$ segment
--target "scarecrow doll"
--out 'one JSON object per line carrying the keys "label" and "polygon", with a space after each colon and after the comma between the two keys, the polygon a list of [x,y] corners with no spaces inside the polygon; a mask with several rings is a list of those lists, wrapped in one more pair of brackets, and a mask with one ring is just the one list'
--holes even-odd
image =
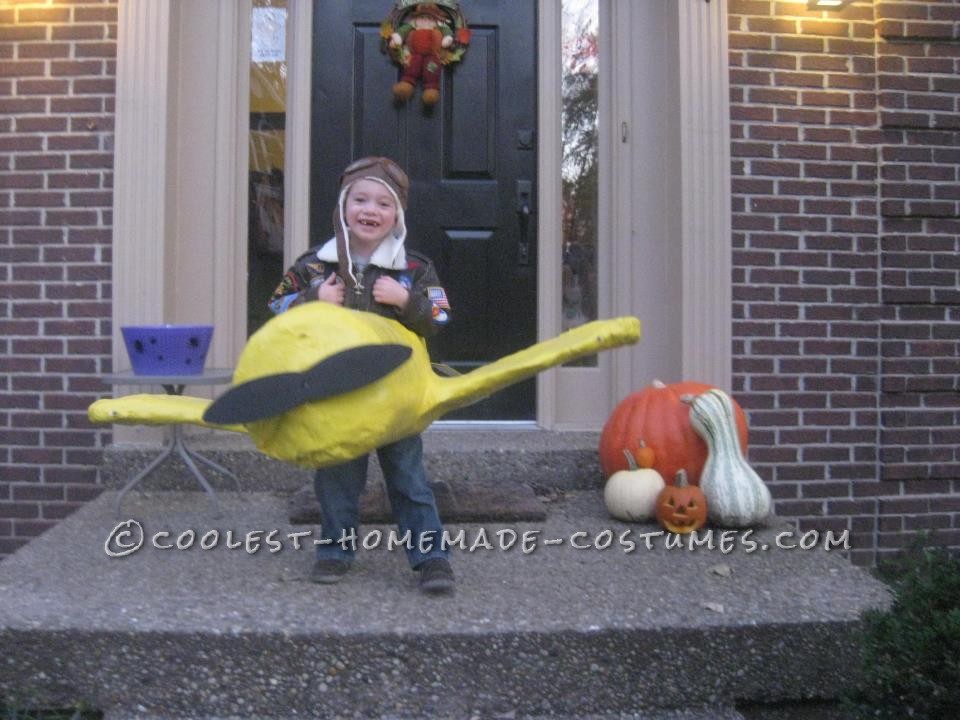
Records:
{"label": "scarecrow doll", "polygon": [[401,103],[411,99],[418,81],[422,81],[423,87],[422,102],[429,107],[440,101],[440,78],[443,65],[460,60],[470,36],[458,8],[453,16],[437,3],[426,2],[407,7],[393,13],[398,25],[392,19],[385,22],[383,34],[389,53],[402,69],[401,79],[392,87],[394,97]]}

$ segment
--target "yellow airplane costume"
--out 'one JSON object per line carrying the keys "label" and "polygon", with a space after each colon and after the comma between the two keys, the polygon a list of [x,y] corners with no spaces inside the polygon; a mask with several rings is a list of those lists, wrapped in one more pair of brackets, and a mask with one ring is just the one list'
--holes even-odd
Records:
{"label": "yellow airplane costume", "polygon": [[249,433],[257,449],[269,456],[310,469],[342,463],[423,430],[445,413],[478,400],[541,371],[599,351],[637,342],[640,337],[640,321],[632,316],[588,323],[463,375],[442,378],[434,372],[423,340],[394,320],[319,301],[298,306],[271,319],[249,339],[238,360],[231,388],[214,401],[195,397],[142,394],[93,402],[87,413],[94,423],[149,424],[192,424]]}

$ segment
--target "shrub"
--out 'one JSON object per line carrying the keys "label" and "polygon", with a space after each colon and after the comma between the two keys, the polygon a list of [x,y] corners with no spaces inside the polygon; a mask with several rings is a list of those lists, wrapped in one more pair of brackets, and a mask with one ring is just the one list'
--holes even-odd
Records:
{"label": "shrub", "polygon": [[871,610],[864,613],[862,686],[851,704],[860,717],[896,720],[911,718],[927,720],[956,720],[960,715],[960,560],[945,550],[925,547],[925,538],[920,538],[916,544],[898,560],[880,569],[880,575],[893,586],[894,602],[888,611]]}
{"label": "shrub", "polygon": [[73,707],[56,709],[22,709],[31,706],[20,698],[0,697],[0,720],[102,720],[103,714],[98,711],[90,710],[85,703],[76,703]]}

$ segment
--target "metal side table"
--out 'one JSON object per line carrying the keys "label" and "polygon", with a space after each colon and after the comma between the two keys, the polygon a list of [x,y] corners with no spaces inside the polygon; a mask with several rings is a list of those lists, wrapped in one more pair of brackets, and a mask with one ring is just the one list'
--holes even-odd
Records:
{"label": "metal side table", "polygon": [[[213,488],[197,467],[195,460],[232,479],[236,485],[237,491],[241,491],[239,480],[232,472],[188,447],[184,439],[181,424],[173,424],[169,440],[164,446],[161,452],[150,464],[129,481],[119,492],[116,502],[116,512],[119,517],[123,497],[162,464],[171,454],[176,453],[192,473],[200,485],[213,501],[218,517],[222,515],[219,501]],[[204,369],[203,374],[183,375],[138,375],[130,371],[100,376],[104,382],[111,385],[161,385],[168,395],[182,395],[187,385],[214,385],[230,383],[234,370],[227,368]]]}

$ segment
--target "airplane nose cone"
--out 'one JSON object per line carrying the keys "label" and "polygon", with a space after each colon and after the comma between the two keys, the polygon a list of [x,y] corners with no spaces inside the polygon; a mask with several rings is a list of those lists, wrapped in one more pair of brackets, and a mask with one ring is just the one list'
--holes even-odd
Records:
{"label": "airplane nose cone", "polygon": [[[396,321],[316,301],[295,307],[275,317],[251,337],[238,360],[234,380],[237,385],[273,374],[297,373],[295,394],[308,398],[278,415],[248,422],[249,435],[264,454],[308,468],[341,463],[420,430],[424,427],[422,407],[428,384],[433,374],[423,340]],[[371,382],[369,366],[390,368]],[[338,393],[317,399],[329,386],[337,386]],[[319,369],[324,361],[332,363],[331,372]],[[366,377],[363,383],[353,383],[352,376]],[[367,346],[369,355],[361,356]]]}

